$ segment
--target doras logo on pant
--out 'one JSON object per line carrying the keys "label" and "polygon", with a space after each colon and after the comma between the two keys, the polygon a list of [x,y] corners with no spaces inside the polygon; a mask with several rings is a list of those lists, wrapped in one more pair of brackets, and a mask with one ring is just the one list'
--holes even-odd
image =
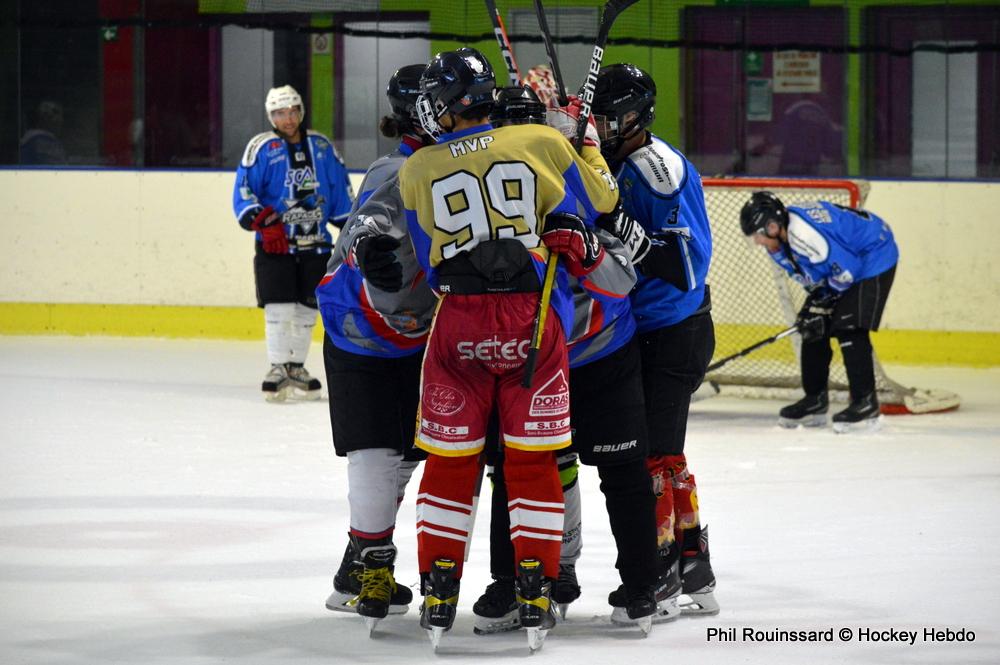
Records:
{"label": "doras logo on pant", "polygon": [[534,417],[543,416],[555,416],[569,413],[569,386],[562,369],[557,374],[552,377],[535,392],[531,398],[530,415]]}
{"label": "doras logo on pant", "polygon": [[432,383],[425,386],[422,401],[428,410],[439,415],[446,416],[452,415],[462,410],[465,404],[465,399],[461,392],[451,387],[440,384]]}

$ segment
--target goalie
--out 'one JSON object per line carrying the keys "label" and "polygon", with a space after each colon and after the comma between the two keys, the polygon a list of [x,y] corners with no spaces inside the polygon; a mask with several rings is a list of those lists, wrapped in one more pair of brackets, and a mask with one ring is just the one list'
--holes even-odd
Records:
{"label": "goalie", "polygon": [[876,388],[870,331],[877,330],[893,280],[898,259],[898,249],[888,223],[870,212],[823,201],[787,207],[771,192],[762,191],[754,193],[741,210],[740,222],[743,233],[768,250],[769,256],[809,293],[796,321],[802,340],[800,363],[805,398],[780,410],[778,423],[784,426],[825,426],[828,407],[827,387],[832,353],[830,338],[836,336],[842,352],[850,390],[851,405],[833,416],[833,429],[838,432],[878,428],[882,422]]}

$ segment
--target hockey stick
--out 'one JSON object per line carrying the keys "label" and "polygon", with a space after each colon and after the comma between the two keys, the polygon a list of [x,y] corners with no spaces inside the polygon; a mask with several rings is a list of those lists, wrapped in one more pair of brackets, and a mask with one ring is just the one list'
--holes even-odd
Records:
{"label": "hockey stick", "polygon": [[611,0],[605,4],[586,79],[581,90],[580,96],[582,104],[578,122],[577,134],[574,144],[578,151],[583,144],[587,125],[592,109],[592,104],[596,88],[596,82],[603,60],[604,50],[612,25],[620,14],[639,0]]}
{"label": "hockey stick", "polygon": [[494,32],[503,58],[507,67],[509,84],[518,88],[521,84],[521,75],[512,50],[500,13],[495,4],[494,0],[485,0],[490,17],[493,24]]}
{"label": "hockey stick", "polygon": [[751,345],[710,365],[706,369],[706,374],[714,371],[734,360],[747,355],[752,352],[758,349],[771,344],[799,331],[797,324],[790,327],[772,336]]}
{"label": "hockey stick", "polygon": [[[531,387],[538,352],[540,348],[556,273],[558,257],[556,253],[550,252],[546,262],[546,268],[539,305],[534,321],[530,346],[528,350],[522,386],[526,388]],[[549,62],[558,90],[558,104],[565,107],[568,103],[565,86],[560,70],[555,49],[541,0],[534,0],[534,6]]]}

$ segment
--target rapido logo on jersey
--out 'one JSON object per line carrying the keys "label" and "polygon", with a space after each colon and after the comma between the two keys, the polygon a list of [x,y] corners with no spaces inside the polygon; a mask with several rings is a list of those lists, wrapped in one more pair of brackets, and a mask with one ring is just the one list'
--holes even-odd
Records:
{"label": "rapido logo on jersey", "polygon": [[533,394],[529,413],[533,417],[562,415],[569,412],[569,386],[562,369]]}

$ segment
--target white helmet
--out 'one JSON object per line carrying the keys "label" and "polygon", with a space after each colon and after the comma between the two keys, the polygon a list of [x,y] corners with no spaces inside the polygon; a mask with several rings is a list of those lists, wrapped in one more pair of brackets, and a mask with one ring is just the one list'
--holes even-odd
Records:
{"label": "white helmet", "polygon": [[301,117],[304,119],[304,107],[300,94],[290,85],[286,85],[279,87],[270,89],[266,97],[265,106],[269,121],[275,126],[273,120],[271,120],[271,115],[275,110],[299,106]]}

